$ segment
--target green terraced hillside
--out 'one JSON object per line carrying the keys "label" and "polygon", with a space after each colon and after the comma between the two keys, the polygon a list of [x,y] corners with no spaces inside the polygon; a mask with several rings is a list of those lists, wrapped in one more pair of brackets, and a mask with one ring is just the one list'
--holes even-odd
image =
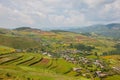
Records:
{"label": "green terraced hillside", "polygon": [[82,77],[76,77],[74,76],[78,74],[77,73],[73,71],[72,70],[72,69],[75,65],[72,64],[65,61],[66,60],[60,59],[53,59],[47,58],[39,54],[27,53],[10,53],[12,54],[8,54],[0,55],[0,80],[9,80],[7,79],[12,80],[75,80],[79,79],[78,80],[82,79],[85,80],[89,80]]}

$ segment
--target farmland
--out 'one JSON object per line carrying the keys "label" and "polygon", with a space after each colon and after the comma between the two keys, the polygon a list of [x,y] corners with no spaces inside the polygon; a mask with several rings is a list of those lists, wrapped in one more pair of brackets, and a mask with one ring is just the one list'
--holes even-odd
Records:
{"label": "farmland", "polygon": [[98,34],[90,35],[92,36],[87,36],[82,34],[65,31],[54,30],[52,31],[43,31],[38,29],[26,28],[17,28],[19,29],[9,30],[3,30],[2,28],[0,35],[0,80],[102,80],[114,80],[112,79],[119,80],[120,78],[120,66],[119,68],[120,60],[119,56],[120,57],[119,53],[120,47],[119,40],[114,40],[114,39],[101,36],[95,36]]}
{"label": "farmland", "polygon": [[[76,80],[77,78],[72,77],[70,78],[65,76],[66,74],[67,76],[68,72],[67,75],[66,72],[67,72],[75,65],[68,63],[62,59],[58,59],[57,61],[54,59],[47,58],[43,58],[43,56],[39,54],[27,53],[11,53],[13,54],[9,54],[1,55],[0,58],[0,79],[6,80],[9,79],[27,80],[40,80],[38,79],[43,80],[59,80],[63,78],[66,80],[71,80],[69,79],[73,78],[73,80]],[[71,76],[73,76],[78,73],[74,73],[76,74],[71,74]],[[62,74],[65,74],[63,77],[63,75]],[[67,67],[64,67],[65,66]],[[57,74],[58,73],[60,74]]]}

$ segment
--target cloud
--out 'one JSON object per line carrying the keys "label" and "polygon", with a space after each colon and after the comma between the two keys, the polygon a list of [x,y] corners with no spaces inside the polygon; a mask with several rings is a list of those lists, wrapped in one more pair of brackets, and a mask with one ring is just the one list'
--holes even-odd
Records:
{"label": "cloud", "polygon": [[84,0],[83,2],[89,6],[87,7],[94,8],[96,6],[97,6],[103,3],[105,0]]}
{"label": "cloud", "polygon": [[4,6],[0,4],[0,12],[1,10],[0,17],[0,25],[3,26],[7,27],[6,26],[8,27],[15,26],[19,26],[19,24],[33,24],[34,22],[31,18],[31,16],[29,16],[15,9],[14,10],[5,6]]}
{"label": "cloud", "polygon": [[104,5],[104,7],[100,12],[99,10],[100,17],[102,17],[104,19],[112,21],[114,20],[118,20],[119,19],[120,21],[120,8],[119,3],[120,5],[120,0],[117,0],[113,2],[114,3]]}
{"label": "cloud", "polygon": [[85,0],[82,2],[88,5],[88,8],[96,8],[106,5],[104,4],[109,4],[114,2],[116,0]]}
{"label": "cloud", "polygon": [[1,0],[0,3],[0,26],[9,27],[14,26],[18,27],[19,26],[32,26],[40,28],[56,27],[67,26],[65,27],[74,26],[84,26],[92,24],[106,23],[115,22],[119,22],[120,20],[120,8],[119,3],[120,5],[120,0],[63,0],[65,1],[61,0]]}

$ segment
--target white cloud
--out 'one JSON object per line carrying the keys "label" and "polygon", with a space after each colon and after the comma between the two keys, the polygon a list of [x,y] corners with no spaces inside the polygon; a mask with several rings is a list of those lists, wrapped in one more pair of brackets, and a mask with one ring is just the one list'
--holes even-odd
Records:
{"label": "white cloud", "polygon": [[83,2],[88,5],[89,8],[97,8],[101,6],[104,6],[106,4],[112,3],[117,0],[84,0]]}
{"label": "white cloud", "polygon": [[99,5],[103,3],[105,0],[86,0],[82,1],[85,2],[90,8],[94,8],[94,7]]}
{"label": "white cloud", "polygon": [[[33,24],[34,22],[34,20],[32,20],[31,16],[28,15],[20,12],[21,11],[15,10],[13,11],[14,13],[12,17],[16,16],[15,15],[19,17],[16,18],[16,17],[13,19],[18,20],[24,22],[22,23]],[[18,15],[16,15],[16,14],[17,14]]]}
{"label": "white cloud", "polygon": [[72,10],[70,11],[66,11],[66,15],[67,13],[69,17],[67,17],[66,22],[66,24],[69,24],[73,26],[76,25],[81,25],[85,24],[85,21],[87,24],[87,20],[84,18],[86,18],[84,14],[78,11]]}
{"label": "white cloud", "polygon": [[36,14],[41,18],[47,18],[47,15],[43,14],[45,13],[39,12],[34,13]]}
{"label": "white cloud", "polygon": [[74,11],[70,10],[72,11],[65,11],[65,14],[68,14],[66,16],[64,15],[51,15],[50,14],[49,19],[51,23],[52,24],[56,26],[83,26],[85,24],[89,24],[89,20],[88,22],[85,18],[85,15],[79,12],[72,10]]}
{"label": "white cloud", "polygon": [[0,15],[1,16],[5,15],[4,14],[4,12],[8,13],[10,10],[11,9],[4,7],[1,3],[0,6],[0,12],[1,10]]}
{"label": "white cloud", "polygon": [[99,11],[100,16],[103,18],[115,19],[120,18],[120,8],[119,3],[120,5],[120,0],[118,0],[114,1],[114,2],[110,4],[106,4],[101,11]]}
{"label": "white cloud", "polygon": [[19,11],[14,9],[14,10],[10,8],[6,7],[2,5],[0,5],[0,12],[1,10],[0,17],[0,25],[13,26],[15,26],[21,24],[33,24],[34,22],[29,15],[23,13]]}
{"label": "white cloud", "polygon": [[64,23],[65,19],[66,18],[62,15],[49,15],[49,19],[51,24],[57,26],[58,25],[62,25]]}
{"label": "white cloud", "polygon": [[65,1],[61,0],[3,0],[1,1],[0,2],[0,26],[25,26],[42,26],[46,27],[51,26],[80,26],[92,24],[102,23],[115,21],[119,22],[120,18],[120,0],[63,0]]}

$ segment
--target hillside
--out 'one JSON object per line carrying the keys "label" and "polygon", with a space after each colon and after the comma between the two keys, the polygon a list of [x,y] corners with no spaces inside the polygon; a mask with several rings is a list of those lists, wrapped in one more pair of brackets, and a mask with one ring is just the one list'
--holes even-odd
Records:
{"label": "hillside", "polygon": [[116,38],[120,38],[120,24],[118,23],[110,23],[112,24],[102,25],[94,25],[80,28],[73,29],[75,28],[71,29],[67,30],[69,31],[81,33],[94,33],[108,37]]}
{"label": "hillside", "polygon": [[[7,80],[9,79],[14,80],[32,80],[30,79],[35,80],[62,80],[60,79],[69,80],[74,80],[78,79],[73,76],[76,74],[78,74],[70,69],[74,66],[75,65],[66,62],[65,60],[59,59],[57,61],[53,59],[54,60],[47,58],[43,58],[43,56],[39,54],[27,53],[18,53],[20,54],[15,53],[13,54],[0,55],[0,79]],[[71,74],[72,72],[75,73],[70,75],[72,76],[70,77],[66,76],[67,74],[66,72],[68,71],[71,70]],[[61,63],[62,63],[65,63],[63,64],[65,65],[63,67]],[[86,80],[87,80],[82,77],[80,78]],[[65,75],[61,75],[65,73],[66,73]],[[68,66],[64,67],[66,65]],[[7,57],[7,61],[6,59]],[[57,74],[58,73],[60,74]]]}
{"label": "hillside", "polygon": [[[68,31],[59,30],[45,31],[28,27],[22,27],[15,29],[11,30],[7,29],[1,29],[2,33],[0,33],[0,79],[5,80],[11,79],[12,80],[64,80],[97,80],[104,79],[102,80],[120,79],[119,68],[119,49],[120,47],[119,40],[115,40],[110,38],[99,36],[95,34],[93,35],[87,35],[79,33],[76,33]],[[113,29],[113,26],[108,28]]]}

